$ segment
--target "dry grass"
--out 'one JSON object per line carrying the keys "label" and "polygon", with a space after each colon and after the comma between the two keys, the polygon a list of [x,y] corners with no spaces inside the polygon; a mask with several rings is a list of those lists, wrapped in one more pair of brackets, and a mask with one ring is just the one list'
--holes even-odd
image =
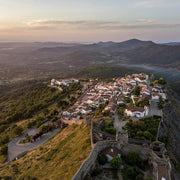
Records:
{"label": "dry grass", "polygon": [[3,167],[0,167],[0,177],[9,176],[13,179],[33,179],[31,178],[38,179],[45,179],[70,180],[79,168],[82,163],[88,156],[91,150],[90,141],[90,127],[83,124],[80,126],[73,125],[68,127],[63,130],[57,135],[52,139],[37,149],[29,153],[24,157]]}

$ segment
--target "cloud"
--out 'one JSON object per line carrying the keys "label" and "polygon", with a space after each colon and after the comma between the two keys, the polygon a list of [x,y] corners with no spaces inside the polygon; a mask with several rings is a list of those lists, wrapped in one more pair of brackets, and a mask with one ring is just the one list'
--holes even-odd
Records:
{"label": "cloud", "polygon": [[173,24],[167,23],[168,24],[162,23],[155,23],[153,20],[149,19],[145,19],[141,18],[143,19],[138,19],[137,22],[133,23],[123,23],[116,21],[88,21],[84,20],[80,21],[74,21],[54,20],[36,20],[29,22],[26,23],[28,27],[28,28],[35,29],[49,29],[53,28],[62,29],[80,29],[85,30],[89,29],[90,30],[94,29],[107,30],[127,29],[131,29],[148,28],[163,28],[180,27],[180,23]]}
{"label": "cloud", "polygon": [[136,4],[136,7],[149,8],[154,8],[159,7],[157,8],[162,7],[169,7],[167,8],[171,7],[175,7],[180,6],[180,2],[175,2],[167,0],[140,0],[142,1],[138,1]]}
{"label": "cloud", "polygon": [[157,28],[155,29],[166,28],[178,28],[180,27],[180,23],[158,23],[150,19],[146,19],[143,18],[139,19],[135,22],[129,23],[123,23],[116,21],[86,21],[88,20],[74,21],[54,20],[44,20],[46,19],[40,20],[35,20],[27,22],[15,27],[15,26],[3,28],[0,28],[0,30],[7,30],[11,31],[15,30],[34,31],[51,31],[55,30],[60,31],[90,31],[94,30],[105,31],[117,31],[125,29],[125,30],[148,29],[152,29]]}
{"label": "cloud", "polygon": [[143,19],[138,19],[137,22],[144,23],[153,23],[155,21],[150,19],[145,19],[141,18]]}

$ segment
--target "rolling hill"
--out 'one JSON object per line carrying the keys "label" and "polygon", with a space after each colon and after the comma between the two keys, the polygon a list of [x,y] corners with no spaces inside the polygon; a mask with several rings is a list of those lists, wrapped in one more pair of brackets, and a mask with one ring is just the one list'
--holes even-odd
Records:
{"label": "rolling hill", "polygon": [[67,76],[71,72],[79,70],[85,68],[95,66],[107,66],[136,65],[141,66],[143,65],[160,67],[167,68],[167,69],[172,68],[172,73],[175,70],[180,70],[180,46],[176,45],[169,45],[157,44],[151,41],[143,41],[136,39],[132,39],[127,41],[121,42],[102,42],[90,44],[76,44],[54,43],[0,43],[0,85],[4,83],[10,83],[23,80],[42,79],[46,78],[50,78],[60,76]]}

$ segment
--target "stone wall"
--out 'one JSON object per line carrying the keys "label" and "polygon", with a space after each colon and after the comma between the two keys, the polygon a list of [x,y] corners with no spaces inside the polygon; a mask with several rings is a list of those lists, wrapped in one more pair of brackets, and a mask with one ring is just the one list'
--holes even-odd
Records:
{"label": "stone wall", "polygon": [[154,179],[157,179],[158,177],[158,165],[164,165],[166,166],[169,177],[169,180],[172,178],[170,177],[171,171],[171,164],[169,158],[160,158],[154,153],[152,149],[138,145],[132,144],[123,144],[120,142],[109,140],[105,141],[101,141],[96,143],[89,156],[83,163],[77,172],[72,179],[73,180],[83,180],[86,175],[92,170],[93,170],[96,164],[96,161],[99,153],[106,148],[111,147],[115,147],[121,151],[122,155],[127,155],[131,150],[138,152],[142,160],[150,160],[150,161],[153,166],[153,173]]}
{"label": "stone wall", "polygon": [[107,141],[101,141],[96,143],[88,158],[84,161],[80,168],[77,172],[72,179],[73,180],[81,180],[85,177],[87,173],[91,171],[96,163],[95,163],[99,153],[104,149],[110,147],[115,147],[119,149],[121,148],[119,143],[115,141],[109,140],[105,140]]}
{"label": "stone wall", "polygon": [[164,156],[164,158],[159,158],[152,150],[150,154],[151,156],[151,162],[153,166],[153,175],[155,179],[158,179],[158,165],[162,165],[166,166],[168,176],[168,180],[171,180],[171,172],[172,168],[171,165],[170,160],[168,157],[167,160]]}

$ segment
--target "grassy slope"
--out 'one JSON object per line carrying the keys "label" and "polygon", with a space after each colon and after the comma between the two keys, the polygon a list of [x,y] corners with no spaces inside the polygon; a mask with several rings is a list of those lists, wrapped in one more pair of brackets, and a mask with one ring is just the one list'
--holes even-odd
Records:
{"label": "grassy slope", "polygon": [[80,125],[82,126],[77,126],[73,125],[66,128],[57,135],[52,139],[37,149],[29,153],[24,157],[3,167],[0,167],[0,177],[6,176],[10,176],[14,179],[29,179],[33,178],[42,179],[52,179],[70,180],[79,168],[82,163],[88,156],[91,150],[90,141],[90,126]]}

